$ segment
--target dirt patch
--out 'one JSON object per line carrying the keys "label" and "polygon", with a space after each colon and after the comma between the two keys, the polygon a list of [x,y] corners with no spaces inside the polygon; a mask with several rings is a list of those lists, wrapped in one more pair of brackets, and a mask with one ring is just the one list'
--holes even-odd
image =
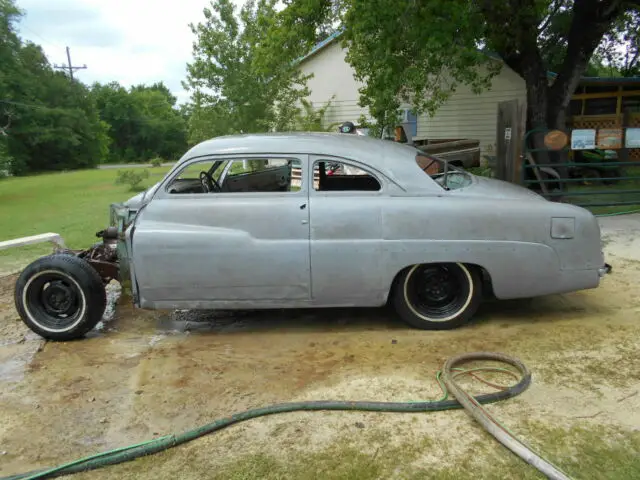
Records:
{"label": "dirt patch", "polygon": [[[12,300],[13,278],[0,280],[0,426],[1,474],[9,474],[51,465],[169,433],[185,431],[234,412],[280,402],[311,399],[422,400],[441,396],[433,375],[450,355],[480,350],[492,350],[519,356],[533,372],[533,385],[522,396],[489,407],[507,427],[530,442],[545,448],[550,427],[570,432],[572,428],[605,429],[613,437],[637,430],[640,420],[640,379],[633,358],[640,358],[638,315],[640,303],[634,291],[640,277],[640,263],[626,252],[625,241],[613,238],[605,247],[615,269],[597,290],[524,301],[486,303],[470,326],[450,332],[424,332],[408,328],[385,309],[248,312],[241,314],[138,311],[122,300],[113,318],[83,341],[46,344],[33,335],[17,319]],[[471,473],[485,465],[498,465],[519,478],[539,478],[508,455],[461,411],[421,414],[403,414],[322,412],[288,414],[251,421],[151,458],[79,476],[89,478],[200,478],[213,470],[226,478],[349,478],[410,477],[416,472],[439,472],[446,479],[448,466],[465,464]],[[360,476],[352,476],[344,465],[358,465]],[[320,465],[304,465],[303,457]]]}

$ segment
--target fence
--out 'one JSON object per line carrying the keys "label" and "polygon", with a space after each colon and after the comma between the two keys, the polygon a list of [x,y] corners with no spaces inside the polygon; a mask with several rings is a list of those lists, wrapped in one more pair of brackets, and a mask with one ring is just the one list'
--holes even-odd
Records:
{"label": "fence", "polygon": [[[548,200],[570,203],[602,213],[604,211],[614,211],[621,207],[640,206],[640,161],[621,161],[614,158],[609,160],[602,150],[597,149],[595,145],[593,149],[585,150],[571,150],[570,144],[557,149],[547,148],[533,148],[528,142],[535,134],[547,136],[550,131],[538,130],[528,131],[524,138],[523,161],[521,171],[521,182],[524,186],[536,190]],[[577,158],[559,162],[538,163],[534,158],[534,152],[546,152],[547,155],[539,155],[539,157],[558,155],[568,158],[571,151]],[[589,160],[590,156],[595,160]]]}

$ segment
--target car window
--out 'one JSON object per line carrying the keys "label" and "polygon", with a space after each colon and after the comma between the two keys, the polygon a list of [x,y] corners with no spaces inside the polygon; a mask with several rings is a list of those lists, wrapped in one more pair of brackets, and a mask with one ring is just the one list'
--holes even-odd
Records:
{"label": "car window", "polygon": [[346,163],[327,159],[328,160],[319,160],[314,163],[314,189],[317,191],[377,191],[381,190],[381,183],[374,175],[363,169]]}
{"label": "car window", "polygon": [[436,157],[427,156],[420,153],[416,155],[416,161],[420,168],[445,190],[454,190],[468,186],[472,183],[472,177],[465,171],[457,168]]}
{"label": "car window", "polygon": [[167,191],[172,194],[197,193],[205,193],[201,180],[201,176],[203,172],[209,176],[217,180],[223,171],[225,166],[229,160],[214,160],[208,159],[199,161],[188,165],[179,172],[173,179],[167,187]]}
{"label": "car window", "polygon": [[301,190],[301,163],[298,159],[280,158],[260,158],[256,159],[249,158],[231,161],[226,173],[220,181],[220,193],[253,192],[292,192]]}
{"label": "car window", "polygon": [[167,187],[167,191],[172,194],[207,194],[211,193],[218,194],[244,192],[292,192],[301,190],[301,177],[302,166],[300,160],[284,158],[245,158],[247,159],[205,160],[193,163],[181,170]]}
{"label": "car window", "polygon": [[209,171],[212,167],[214,162],[211,160],[206,160],[208,161],[197,162],[189,165],[182,170],[175,179],[198,179],[201,171]]}

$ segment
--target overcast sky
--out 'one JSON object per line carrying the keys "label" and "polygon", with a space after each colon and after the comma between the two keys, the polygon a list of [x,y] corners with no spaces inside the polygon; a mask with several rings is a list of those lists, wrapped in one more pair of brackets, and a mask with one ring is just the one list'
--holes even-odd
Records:
{"label": "overcast sky", "polygon": [[[195,39],[188,26],[190,22],[196,23],[204,19],[202,12],[209,0],[17,0],[17,4],[26,14],[19,25],[20,36],[42,46],[51,63],[66,63],[65,46],[70,46],[73,65],[87,65],[87,69],[76,72],[76,76],[85,83],[117,81],[126,86],[142,83],[151,83],[162,80],[183,103],[189,97],[179,84],[186,76],[185,65],[191,60],[192,44]],[[243,0],[235,0],[239,5]]]}

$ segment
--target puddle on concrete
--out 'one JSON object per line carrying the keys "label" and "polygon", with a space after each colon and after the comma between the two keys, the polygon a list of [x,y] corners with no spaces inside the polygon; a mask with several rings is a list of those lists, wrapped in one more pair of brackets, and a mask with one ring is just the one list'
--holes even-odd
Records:
{"label": "puddle on concrete", "polygon": [[25,377],[26,371],[29,365],[33,360],[38,351],[40,350],[44,342],[40,337],[36,337],[39,339],[27,341],[12,345],[8,345],[0,351],[0,381],[13,383],[22,381]]}

